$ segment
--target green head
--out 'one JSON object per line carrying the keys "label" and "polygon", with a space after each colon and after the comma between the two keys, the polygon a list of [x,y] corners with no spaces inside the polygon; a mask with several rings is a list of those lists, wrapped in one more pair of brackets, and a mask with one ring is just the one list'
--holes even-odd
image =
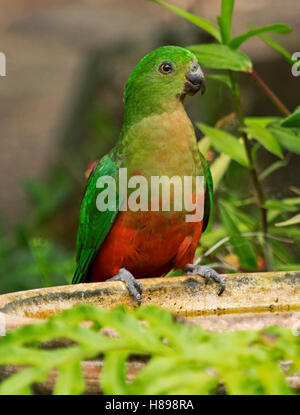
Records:
{"label": "green head", "polygon": [[205,89],[205,81],[203,73],[194,54],[186,49],[175,46],[165,46],[157,49],[146,55],[137,65],[127,81],[124,98],[125,104],[125,122],[131,124],[138,121],[142,118],[163,112],[170,112],[174,110],[186,95],[194,95],[199,89],[203,93]]}

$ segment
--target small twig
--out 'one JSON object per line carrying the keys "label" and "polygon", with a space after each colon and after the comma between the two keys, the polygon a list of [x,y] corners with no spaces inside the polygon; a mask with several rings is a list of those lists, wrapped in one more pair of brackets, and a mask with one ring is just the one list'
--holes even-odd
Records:
{"label": "small twig", "polygon": [[235,118],[236,117],[236,113],[235,112],[231,112],[231,113],[225,116],[218,120],[216,124],[215,123],[215,128],[222,129],[227,125],[232,122]]}
{"label": "small twig", "polygon": [[260,77],[253,69],[251,72],[249,72],[250,75],[261,89],[264,93],[277,108],[284,117],[290,115],[290,111],[288,109],[278,97],[271,89]]}
{"label": "small twig", "polygon": [[[294,244],[294,242],[292,239],[280,237],[271,234],[267,234],[266,236],[267,238],[277,240],[281,242]],[[244,237],[263,236],[263,233],[261,232],[245,232],[240,235]]]}
{"label": "small twig", "polygon": [[[264,257],[266,265],[267,270],[272,270],[272,260],[270,251],[266,240],[266,236],[268,232],[267,211],[264,206],[265,200],[263,189],[260,182],[258,178],[258,173],[252,153],[251,148],[251,144],[246,133],[243,130],[242,137],[247,155],[250,167],[250,172],[252,179],[256,195],[257,201],[259,207],[261,212],[261,216],[263,235],[263,247]],[[229,73],[232,85],[232,89],[233,97],[239,122],[241,127],[245,127],[245,123],[243,111],[240,98],[240,95],[237,82],[235,77],[235,73],[231,71]]]}

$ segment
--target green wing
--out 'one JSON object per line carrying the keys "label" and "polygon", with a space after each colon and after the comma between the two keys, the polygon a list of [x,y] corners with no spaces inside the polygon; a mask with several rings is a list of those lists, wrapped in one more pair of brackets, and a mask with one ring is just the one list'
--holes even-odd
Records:
{"label": "green wing", "polygon": [[116,179],[117,175],[117,168],[114,162],[109,155],[105,155],[98,163],[90,175],[82,201],[80,209],[77,242],[76,261],[77,265],[72,282],[74,284],[83,282],[88,280],[90,266],[106,236],[110,230],[118,211],[119,198],[117,194],[116,204],[117,208],[115,211],[108,210],[101,212],[97,209],[96,202],[98,194],[96,186],[97,180],[103,176],[110,176]]}
{"label": "green wing", "polygon": [[206,185],[205,192],[204,213],[203,222],[203,226],[202,231],[204,232],[208,225],[210,216],[212,212],[213,198],[213,181],[209,166],[204,156],[203,156],[201,152],[200,151],[200,156],[202,165],[204,170],[205,181]]}

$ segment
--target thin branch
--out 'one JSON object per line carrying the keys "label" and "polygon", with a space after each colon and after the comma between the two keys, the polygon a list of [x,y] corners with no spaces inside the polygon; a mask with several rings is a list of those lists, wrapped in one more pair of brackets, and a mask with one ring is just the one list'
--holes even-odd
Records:
{"label": "thin branch", "polygon": [[235,112],[231,112],[231,113],[218,120],[216,124],[215,123],[215,128],[222,129],[228,125],[228,124],[232,123],[235,118],[236,118],[236,114]]}
{"label": "thin branch", "polygon": [[[261,218],[263,234],[263,247],[264,257],[266,265],[267,270],[272,270],[272,260],[271,255],[267,241],[266,236],[268,232],[267,215],[267,211],[264,206],[265,199],[262,187],[260,182],[258,178],[258,173],[253,157],[251,149],[251,144],[246,133],[242,131],[242,137],[246,151],[249,162],[250,168],[250,172],[252,179],[256,195],[258,205],[260,208],[261,214]],[[237,114],[241,127],[245,127],[244,115],[241,103],[239,90],[235,75],[231,70],[229,73],[232,85],[232,92]]]}
{"label": "thin branch", "polygon": [[249,71],[249,73],[254,80],[264,93],[277,108],[284,117],[288,116],[291,113],[288,109],[278,97],[271,89],[260,77],[253,69],[250,73]]}

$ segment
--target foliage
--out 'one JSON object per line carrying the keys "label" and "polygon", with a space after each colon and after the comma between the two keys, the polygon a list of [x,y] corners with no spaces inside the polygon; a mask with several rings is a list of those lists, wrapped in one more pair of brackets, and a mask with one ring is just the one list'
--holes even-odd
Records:
{"label": "foliage", "polygon": [[[84,392],[85,385],[80,362],[103,355],[104,365],[101,375],[101,386],[106,394],[205,394],[214,393],[220,383],[224,384],[227,394],[292,394],[291,390],[286,383],[284,374],[278,362],[284,360],[293,360],[289,373],[300,369],[300,343],[298,338],[285,328],[273,327],[262,331],[210,332],[204,330],[199,326],[191,326],[177,322],[171,313],[154,306],[140,307],[133,311],[119,306],[112,310],[104,310],[94,306],[80,305],[52,317],[46,322],[25,326],[10,332],[0,340],[0,365],[14,364],[29,366],[0,383],[0,394],[30,394],[32,383],[45,381],[51,369],[59,369],[53,394],[79,394]],[[126,380],[127,364],[129,356],[148,356],[147,363],[130,383]],[[43,342],[61,338],[68,338],[74,342],[72,346],[46,350],[41,347]],[[114,331],[114,335],[109,337],[102,329],[107,326]],[[79,324],[88,321],[93,323],[90,327]]]}
{"label": "foliage", "polygon": [[[202,248],[198,249],[199,258],[203,263],[214,262],[208,259],[215,259],[222,266],[230,270],[281,269],[297,268],[296,257],[300,254],[298,249],[300,232],[296,226],[299,222],[299,189],[293,187],[296,197],[290,198],[287,206],[286,201],[267,200],[264,187],[264,180],[278,170],[287,167],[291,153],[300,155],[300,106],[291,114],[274,93],[260,78],[254,70],[251,58],[238,50],[250,38],[258,36],[287,60],[291,65],[293,61],[289,52],[267,35],[269,33],[286,34],[291,32],[291,28],[283,23],[273,24],[257,28],[251,25],[248,31],[232,38],[231,33],[232,20],[234,12],[234,0],[221,0],[221,14],[217,18],[217,25],[191,13],[188,13],[161,0],[150,0],[167,8],[213,36],[213,43],[193,45],[188,47],[197,57],[202,67],[220,71],[215,73],[209,73],[208,78],[216,82],[222,82],[231,92],[239,128],[232,133],[228,127],[232,118],[220,120],[215,127],[202,123],[195,123],[204,135],[199,144],[200,150],[212,160],[211,168],[216,190],[218,186],[217,203],[218,210],[214,214],[220,221],[221,225],[211,226],[201,238]],[[235,72],[247,72],[281,113],[279,117],[244,117],[238,80]],[[232,170],[236,170],[236,177],[245,182],[245,188],[249,187],[248,182],[253,181],[253,194],[238,192],[229,187],[226,192],[226,177],[230,176]],[[279,158],[259,173],[257,166],[259,158],[266,151]],[[293,244],[293,256],[285,248]],[[232,257],[230,253],[235,255],[234,265],[227,258]],[[236,162],[240,166],[233,166]],[[294,216],[289,216],[294,211]]]}
{"label": "foliage", "polygon": [[14,291],[37,288],[48,286],[59,285],[70,283],[74,269],[74,262],[73,253],[71,253],[58,244],[42,238],[31,238],[24,243],[20,241],[17,234],[15,238],[4,236],[0,237],[0,273],[1,277],[0,284],[0,294]]}

